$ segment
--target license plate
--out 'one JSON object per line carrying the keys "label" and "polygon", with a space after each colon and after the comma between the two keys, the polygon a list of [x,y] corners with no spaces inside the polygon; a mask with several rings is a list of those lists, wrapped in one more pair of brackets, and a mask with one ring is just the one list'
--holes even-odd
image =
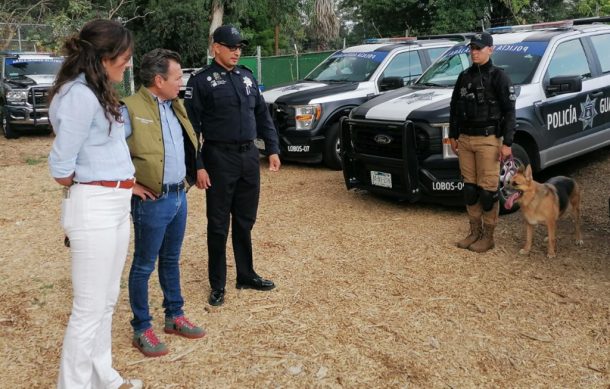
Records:
{"label": "license plate", "polygon": [[253,140],[256,147],[260,150],[265,150],[265,144],[264,140],[257,138]]}
{"label": "license plate", "polygon": [[370,172],[371,176],[371,185],[387,188],[392,188],[392,177],[390,173],[388,173],[377,171],[372,171]]}

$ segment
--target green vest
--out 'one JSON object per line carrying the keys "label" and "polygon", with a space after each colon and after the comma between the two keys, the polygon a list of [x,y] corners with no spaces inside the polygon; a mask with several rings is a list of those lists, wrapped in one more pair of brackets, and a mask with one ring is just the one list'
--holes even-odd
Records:
{"label": "green vest", "polygon": [[[145,87],[141,87],[134,95],[125,98],[121,101],[128,109],[132,132],[127,141],[130,151],[132,160],[136,171],[135,176],[137,182],[153,190],[158,194],[162,191],[165,152],[164,148],[158,103],[153,96]],[[191,185],[195,182],[197,169],[204,167],[200,163],[200,149],[197,136],[188,118],[186,111],[182,102],[177,98],[172,101],[172,108],[182,127],[185,140],[186,176],[187,183]]]}

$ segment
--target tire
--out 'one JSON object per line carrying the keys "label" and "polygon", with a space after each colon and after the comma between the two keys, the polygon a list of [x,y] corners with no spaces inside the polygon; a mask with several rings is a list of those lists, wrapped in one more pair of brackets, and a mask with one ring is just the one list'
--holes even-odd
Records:
{"label": "tire", "polygon": [[5,114],[4,113],[1,117],[1,121],[0,126],[2,127],[2,131],[6,139],[15,139],[19,137],[19,134],[13,130],[10,124],[7,119]]}
{"label": "tire", "polygon": [[336,122],[329,127],[326,133],[326,138],[324,147],[323,160],[325,165],[329,168],[335,170],[342,170],[342,165],[340,155],[340,134],[339,127],[340,123]]}
{"label": "tire", "polygon": [[[518,168],[524,167],[530,164],[530,158],[526,151],[523,147],[518,144],[514,143],[512,146],[513,157]],[[505,194],[503,190],[504,189],[503,180],[504,173],[502,170],[500,173],[499,193],[500,211],[501,214],[509,214],[514,212],[518,210],[519,206],[515,203],[511,209],[506,209],[504,205],[507,199]]]}

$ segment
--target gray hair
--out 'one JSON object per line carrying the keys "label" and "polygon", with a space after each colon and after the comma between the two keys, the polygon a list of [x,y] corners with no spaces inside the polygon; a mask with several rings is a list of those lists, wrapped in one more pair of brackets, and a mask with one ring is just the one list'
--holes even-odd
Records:
{"label": "gray hair", "polygon": [[147,53],[142,57],[139,74],[142,84],[146,87],[153,86],[156,75],[161,75],[166,81],[169,65],[169,61],[173,60],[180,64],[181,58],[178,53],[167,49],[154,49]]}

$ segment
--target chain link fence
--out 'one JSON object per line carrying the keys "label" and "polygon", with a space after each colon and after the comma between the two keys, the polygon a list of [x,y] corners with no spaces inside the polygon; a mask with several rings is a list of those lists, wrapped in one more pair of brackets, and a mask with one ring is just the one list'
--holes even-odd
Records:
{"label": "chain link fence", "polygon": [[300,54],[279,56],[263,57],[254,56],[250,57],[241,57],[240,63],[250,68],[257,77],[257,80],[262,89],[268,89],[279,84],[295,81],[301,79],[325,59],[335,51],[329,51],[327,52],[306,53]]}
{"label": "chain link fence", "polygon": [[43,24],[22,24],[0,23],[0,51],[42,52],[48,51],[44,46],[45,39],[52,35],[52,30],[51,26]]}

